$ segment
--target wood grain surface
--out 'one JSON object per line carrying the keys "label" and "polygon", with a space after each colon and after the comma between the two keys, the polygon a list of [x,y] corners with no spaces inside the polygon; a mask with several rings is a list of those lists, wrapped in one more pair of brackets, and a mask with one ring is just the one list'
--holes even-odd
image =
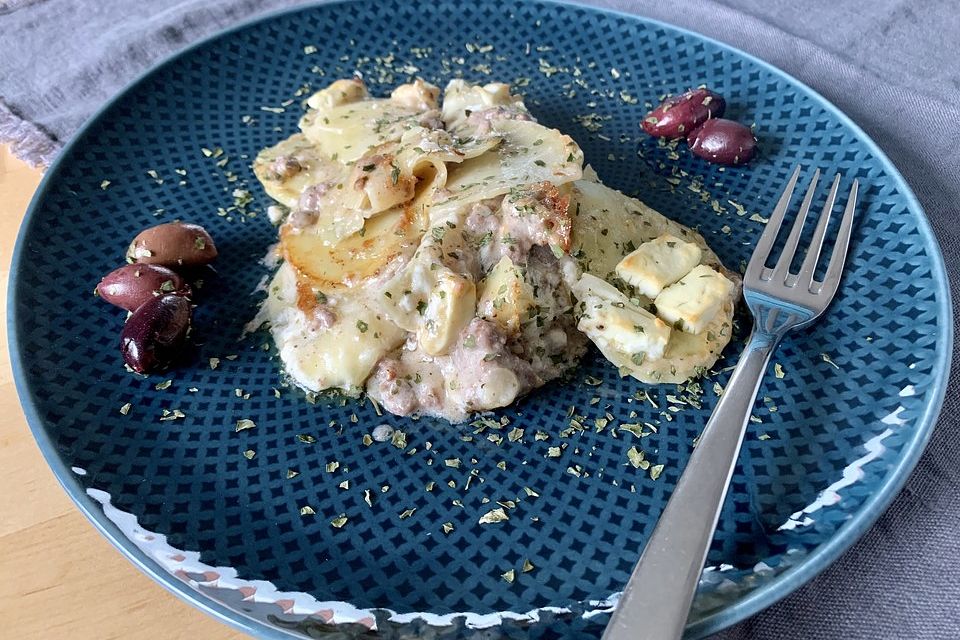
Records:
{"label": "wood grain surface", "polygon": [[0,146],[0,289],[4,303],[0,310],[0,499],[0,638],[21,640],[63,638],[74,640],[140,639],[145,640],[239,640],[246,637],[177,599],[134,567],[100,535],[70,501],[47,466],[27,426],[13,382],[6,333],[6,299],[11,257],[20,223],[42,173],[15,159],[6,147]]}

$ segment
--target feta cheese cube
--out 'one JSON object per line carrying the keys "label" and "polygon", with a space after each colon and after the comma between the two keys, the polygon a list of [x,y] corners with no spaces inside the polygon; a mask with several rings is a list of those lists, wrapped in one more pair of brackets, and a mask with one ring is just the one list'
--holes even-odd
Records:
{"label": "feta cheese cube", "polygon": [[687,242],[669,234],[665,234],[645,243],[624,258],[616,267],[616,273],[625,281],[637,288],[640,293],[652,299],[656,297],[666,287],[678,281],[699,263],[702,257],[702,249],[694,243]]}
{"label": "feta cheese cube", "polygon": [[667,323],[688,333],[698,334],[712,321],[720,309],[723,302],[733,293],[734,285],[730,280],[715,270],[705,265],[698,265],[677,282],[664,289],[656,298],[655,302],[657,313]]}
{"label": "feta cheese cube", "polygon": [[582,304],[582,315],[577,327],[604,351],[615,350],[634,360],[657,359],[662,358],[671,334],[671,329],[657,317],[636,305],[614,287],[597,277],[585,273],[575,288],[575,293]]}

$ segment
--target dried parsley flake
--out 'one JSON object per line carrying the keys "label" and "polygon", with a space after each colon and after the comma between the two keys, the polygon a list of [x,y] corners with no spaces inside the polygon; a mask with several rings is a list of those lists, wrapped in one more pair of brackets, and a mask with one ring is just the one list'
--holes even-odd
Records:
{"label": "dried parsley flake", "polygon": [[618,430],[626,431],[637,437],[643,437],[647,435],[643,430],[643,425],[638,423],[626,423],[619,425]]}
{"label": "dried parsley flake", "polygon": [[627,451],[627,455],[629,463],[635,468],[641,468],[644,461],[644,453],[642,450],[638,450],[635,446],[631,446],[631,448]]}
{"label": "dried parsley flake", "polygon": [[503,507],[498,507],[481,516],[479,520],[479,524],[484,524],[499,523],[508,520],[509,517]]}

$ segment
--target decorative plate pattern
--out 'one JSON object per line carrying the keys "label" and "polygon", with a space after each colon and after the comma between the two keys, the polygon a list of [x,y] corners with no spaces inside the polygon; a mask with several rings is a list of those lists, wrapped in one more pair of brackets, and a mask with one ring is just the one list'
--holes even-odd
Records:
{"label": "decorative plate pattern", "polygon": [[[690,622],[690,636],[705,636],[783,597],[834,559],[866,529],[898,490],[923,448],[944,394],[952,327],[943,264],[927,222],[901,177],[864,133],[817,94],[760,61],[694,34],[640,18],[561,4],[454,0],[417,4],[391,0],[310,7],[257,20],[192,47],[144,76],[99,113],[64,151],[37,194],[18,240],[9,299],[11,351],[21,397],[40,446],[75,502],[133,561],[182,597],[259,637],[367,636],[377,626],[381,637],[490,637],[483,627],[502,625],[498,637],[588,637],[599,632],[683,466],[742,345],[742,334],[700,385],[647,387],[622,378],[594,353],[567,383],[550,385],[483,424],[459,426],[379,415],[369,403],[309,401],[281,381],[277,360],[264,335],[241,336],[259,301],[253,292],[267,270],[258,263],[276,235],[263,212],[268,203],[248,167],[256,151],[295,131],[303,97],[331,80],[360,70],[377,93],[416,74],[441,85],[451,77],[516,82],[537,118],[574,136],[603,180],[702,232],[728,266],[747,259],[765,216],[795,163],[859,178],[864,188],[849,267],[829,314],[809,331],[787,336],[765,381]],[[148,379],[125,372],[116,346],[124,315],[89,294],[101,276],[121,263],[127,241],[144,227],[177,218],[202,223],[215,237],[221,256],[206,279],[195,318],[196,356],[185,367]],[[642,135],[637,124],[658,96],[703,83],[727,96],[730,117],[755,124],[762,155],[746,168],[719,168]],[[391,425],[405,437],[366,445],[361,438],[379,424]],[[628,461],[629,449],[642,450],[652,466],[638,469]],[[481,516],[500,507],[509,520],[480,525]],[[657,432],[638,437],[622,424],[654,424]],[[256,428],[235,432],[238,419],[253,419]]]}

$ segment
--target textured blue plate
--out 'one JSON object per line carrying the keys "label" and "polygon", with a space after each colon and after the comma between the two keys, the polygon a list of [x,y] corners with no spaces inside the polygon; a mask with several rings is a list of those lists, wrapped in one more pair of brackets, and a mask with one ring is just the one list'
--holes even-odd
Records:
{"label": "textured blue plate", "polygon": [[[569,383],[550,385],[502,414],[510,425],[483,429],[378,416],[368,403],[314,404],[279,383],[278,364],[261,336],[240,340],[242,326],[255,312],[254,288],[266,272],[258,263],[276,235],[262,211],[268,203],[247,166],[257,151],[294,131],[305,92],[360,68],[377,93],[415,73],[442,84],[452,76],[516,81],[538,118],[575,136],[604,180],[702,232],[729,266],[747,258],[770,206],[794,163],[857,177],[865,187],[845,283],[828,315],[808,332],[789,336],[775,357],[785,375],[767,375],[690,623],[691,637],[716,631],[776,601],[823,569],[867,529],[901,486],[925,444],[943,397],[951,340],[950,305],[941,257],[922,211],[897,171],[859,128],[811,90],[754,58],[689,32],[625,15],[554,4],[452,0],[414,6],[397,0],[314,7],[270,16],[194,46],[144,76],[91,120],[50,169],[27,215],[14,256],[10,302],[11,359],[27,416],[47,460],[77,504],[130,559],[172,591],[239,628],[267,638],[321,636],[333,622],[350,635],[364,633],[375,621],[385,637],[481,636],[470,628],[502,622],[500,637],[596,636],[683,467],[727,373],[714,374],[698,389],[648,388],[652,402],[631,397],[642,387],[592,355]],[[89,294],[100,276],[121,263],[128,239],[145,226],[178,218],[203,223],[221,249],[216,273],[208,276],[196,318],[197,357],[183,369],[146,379],[124,372],[116,346],[124,315]],[[727,96],[731,118],[755,123],[763,154],[748,168],[722,170],[638,134],[646,102],[703,82]],[[405,431],[405,442],[364,444],[361,437],[382,423]],[[658,480],[627,463],[632,445],[664,469]],[[615,427],[623,421],[655,423],[659,433],[639,438]],[[477,524],[499,501],[506,503],[507,522]],[[235,189],[250,189],[254,201],[244,211],[233,209]],[[741,344],[733,343],[716,369],[731,366]],[[237,433],[234,424],[252,418],[258,427]],[[572,404],[585,429],[569,429]],[[341,529],[330,525],[339,513],[349,518]]]}

